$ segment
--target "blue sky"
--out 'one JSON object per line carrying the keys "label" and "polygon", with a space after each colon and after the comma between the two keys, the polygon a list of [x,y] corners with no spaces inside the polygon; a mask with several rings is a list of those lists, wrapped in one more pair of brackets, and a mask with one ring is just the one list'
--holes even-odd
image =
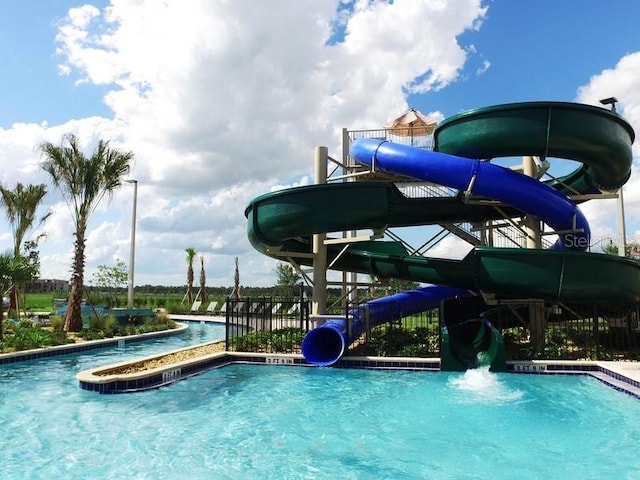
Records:
{"label": "blue sky", "polygon": [[[487,1],[488,12],[479,30],[465,33],[458,38],[462,45],[474,45],[476,53],[469,58],[461,79],[445,89],[410,99],[411,103],[427,110],[439,110],[451,116],[459,111],[495,104],[535,100],[571,101],[576,100],[578,87],[587,83],[591,77],[606,69],[613,68],[624,55],[640,50],[640,41],[635,24],[640,15],[640,4],[631,0],[616,0],[604,2],[592,0],[567,0],[511,1]],[[482,75],[475,74],[486,60],[492,64]],[[605,96],[616,95],[614,91]]]}
{"label": "blue sky", "polygon": [[[80,118],[90,115],[110,115],[102,100],[104,89],[90,84],[74,84],[74,77],[60,75],[58,66],[62,58],[56,54],[55,38],[57,34],[57,23],[64,18],[69,8],[80,5],[77,1],[57,0],[53,2],[34,0],[25,0],[18,2],[10,0],[0,0],[0,55],[4,74],[0,76],[0,90],[5,93],[0,97],[0,126],[9,129],[14,122],[39,123],[46,120],[49,124],[63,123],[71,118]],[[100,2],[95,5],[105,4]]]}
{"label": "blue sky", "polygon": [[[640,130],[640,38],[637,34],[640,3],[632,0],[495,1],[467,0],[381,1],[275,0],[255,1],[106,0],[85,3],[72,1],[0,0],[0,91],[0,181],[4,185],[47,182],[33,148],[43,141],[57,142],[64,133],[77,133],[89,150],[99,137],[137,154],[131,176],[139,181],[136,284],[185,284],[185,247],[194,247],[205,259],[209,284],[232,286],[235,256],[239,257],[243,285],[273,285],[275,262],[254,252],[246,238],[243,210],[251,198],[275,189],[311,182],[314,146],[327,145],[332,156],[340,157],[340,129],[379,128],[411,106],[439,120],[469,109],[503,103],[545,100],[597,103],[600,98],[617,96],[624,117]],[[128,184],[96,212],[89,225],[87,279],[98,266],[128,259],[132,191]],[[67,209],[53,190],[44,207],[56,212],[40,230],[48,234],[41,247],[43,277],[68,279],[72,242]],[[610,201],[584,207],[595,238],[616,235],[615,204]],[[640,235],[638,176],[635,172],[625,190],[629,239]],[[447,255],[462,249],[460,243],[448,238],[434,253]],[[0,219],[0,249],[10,248],[12,238],[4,221]]]}

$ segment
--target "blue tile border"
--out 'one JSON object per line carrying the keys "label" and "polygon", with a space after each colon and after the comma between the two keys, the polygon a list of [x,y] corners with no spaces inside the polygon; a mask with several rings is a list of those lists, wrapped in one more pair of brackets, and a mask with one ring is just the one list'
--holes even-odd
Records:
{"label": "blue tile border", "polygon": [[382,359],[384,358],[369,359],[344,357],[335,365],[339,368],[368,369],[400,370],[421,371],[440,371],[440,359],[404,359],[400,360],[396,358]]}
{"label": "blue tile border", "polygon": [[[257,356],[250,354],[241,354],[223,352],[205,357],[201,360],[195,360],[187,363],[183,362],[161,369],[156,373],[150,375],[144,371],[134,376],[130,374],[130,378],[116,378],[112,381],[101,381],[99,376],[96,381],[79,379],[80,389],[106,394],[128,393],[139,392],[147,390],[156,389],[215,368],[219,368],[232,364],[274,364],[293,366],[309,366],[300,358],[295,358],[271,355]],[[90,370],[92,371],[107,370],[114,367],[106,366]],[[80,372],[77,377],[88,377],[84,372]]]}
{"label": "blue tile border", "polygon": [[[135,392],[158,388],[203,372],[207,370],[237,363],[283,365],[312,367],[301,356],[225,352],[214,356],[182,365],[177,368],[167,368],[154,375],[142,375],[129,379],[118,379],[113,382],[92,382],[80,381],[80,389],[102,393],[124,393]],[[507,363],[507,372],[519,374],[542,374],[589,375],[615,389],[640,399],[640,382],[603,366],[596,362],[521,361]],[[159,337],[180,334],[186,327],[128,337],[121,337],[77,344],[70,344],[41,349],[4,354],[0,354],[0,366],[18,362],[41,359],[101,349],[118,347]],[[440,358],[350,357],[342,357],[332,368],[422,371],[440,371]]]}
{"label": "blue tile border", "polygon": [[588,375],[616,390],[634,397],[640,400],[640,382],[603,366],[595,362],[577,363],[579,362],[570,362],[564,363],[555,361],[548,363],[541,361],[535,362],[518,362],[507,365],[507,372],[511,373],[526,374],[549,374],[572,375]]}
{"label": "blue tile border", "polygon": [[[81,389],[103,393],[132,393],[158,388],[213,369],[235,364],[277,365],[298,366],[317,368],[309,364],[300,356],[294,356],[271,354],[259,354],[228,352],[222,352],[207,357],[166,367],[151,375],[143,372],[128,379],[119,377],[110,382],[99,376],[95,381],[79,379]],[[640,383],[593,363],[585,364],[573,363],[569,364],[536,362],[520,362],[507,365],[507,373],[549,375],[589,375],[615,389],[640,399]],[[440,372],[440,358],[429,359],[391,358],[343,357],[333,368],[392,370]],[[114,367],[106,366],[96,370],[107,370]]]}
{"label": "blue tile border", "polygon": [[640,390],[640,382],[629,378],[628,377],[613,371],[604,367],[600,367],[600,371],[606,375],[618,381],[626,383],[639,390]]}
{"label": "blue tile border", "polygon": [[179,328],[123,337],[118,337],[110,339],[105,339],[80,343],[60,345],[46,348],[29,350],[0,354],[0,365],[5,365],[20,362],[34,360],[95,350],[125,346],[125,345],[149,340],[160,337],[179,334],[184,332],[187,327],[179,327]]}

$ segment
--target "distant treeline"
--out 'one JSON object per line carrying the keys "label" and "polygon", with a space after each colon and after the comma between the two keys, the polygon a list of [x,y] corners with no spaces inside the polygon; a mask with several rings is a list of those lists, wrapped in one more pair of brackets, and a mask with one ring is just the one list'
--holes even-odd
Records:
{"label": "distant treeline", "polygon": [[[240,295],[243,297],[296,296],[300,295],[300,286],[286,287],[282,286],[262,287],[244,287],[240,286]],[[185,295],[188,286],[139,285],[141,286],[135,286],[134,291],[136,295],[141,294],[176,297]],[[233,292],[233,287],[212,287],[206,286],[207,297],[222,298],[230,296]],[[104,288],[93,286],[85,286],[87,292],[103,292]],[[341,290],[338,288],[328,288],[328,295],[340,296]],[[116,294],[122,294],[127,292],[127,288],[117,288]],[[194,286],[192,291],[194,298],[199,291],[199,287]],[[309,296],[311,292],[309,287],[305,287],[305,293]]]}

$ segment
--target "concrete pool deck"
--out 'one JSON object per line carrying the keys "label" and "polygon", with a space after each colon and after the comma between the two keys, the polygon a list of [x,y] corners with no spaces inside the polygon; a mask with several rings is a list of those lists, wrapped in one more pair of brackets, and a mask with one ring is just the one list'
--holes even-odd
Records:
{"label": "concrete pool deck", "polygon": [[606,375],[605,379],[597,375],[593,375],[617,389],[620,388],[640,399],[640,362],[622,362],[603,361],[597,362],[600,369],[599,375]]}

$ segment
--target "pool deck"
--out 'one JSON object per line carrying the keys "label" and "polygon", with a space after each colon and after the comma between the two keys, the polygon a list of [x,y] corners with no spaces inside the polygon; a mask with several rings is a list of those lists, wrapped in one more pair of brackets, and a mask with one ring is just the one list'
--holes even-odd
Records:
{"label": "pool deck", "polygon": [[625,391],[640,399],[640,362],[616,362],[602,361],[597,363],[600,369],[600,372],[593,372],[592,375],[600,380],[616,389]]}
{"label": "pool deck", "polygon": [[619,374],[636,381],[640,383],[640,362],[620,362],[598,361],[598,365],[611,371]]}

